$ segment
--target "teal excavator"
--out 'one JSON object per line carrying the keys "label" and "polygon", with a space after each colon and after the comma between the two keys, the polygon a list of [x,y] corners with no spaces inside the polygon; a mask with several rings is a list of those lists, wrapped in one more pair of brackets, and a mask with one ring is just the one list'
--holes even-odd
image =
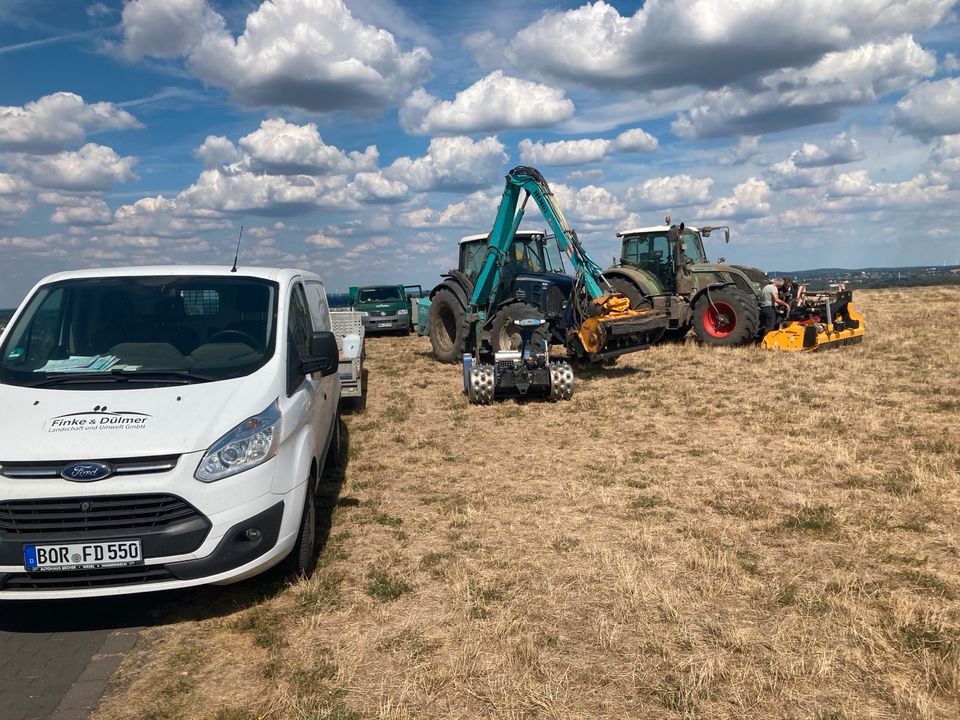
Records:
{"label": "teal excavator", "polygon": [[[487,404],[496,396],[508,394],[539,394],[555,399],[569,399],[573,391],[573,371],[568,361],[550,359],[550,346],[563,345],[569,358],[595,363],[649,347],[663,332],[668,320],[664,311],[648,308],[630,309],[630,299],[613,289],[569,225],[543,175],[534,168],[520,166],[510,170],[492,231],[487,235],[469,236],[461,240],[459,266],[443,276],[444,280],[430,293],[428,331],[434,355],[443,362],[464,362],[464,387],[472,403]],[[531,196],[538,206],[552,234],[518,230]],[[567,273],[563,257],[571,264],[572,275]]]}

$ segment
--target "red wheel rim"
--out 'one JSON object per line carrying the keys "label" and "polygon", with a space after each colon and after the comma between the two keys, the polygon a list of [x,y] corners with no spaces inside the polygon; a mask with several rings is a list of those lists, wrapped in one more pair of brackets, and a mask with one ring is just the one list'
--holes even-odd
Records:
{"label": "red wheel rim", "polygon": [[724,302],[717,302],[708,306],[704,315],[704,330],[713,337],[722,338],[729,336],[736,329],[737,321],[735,311],[730,305]]}

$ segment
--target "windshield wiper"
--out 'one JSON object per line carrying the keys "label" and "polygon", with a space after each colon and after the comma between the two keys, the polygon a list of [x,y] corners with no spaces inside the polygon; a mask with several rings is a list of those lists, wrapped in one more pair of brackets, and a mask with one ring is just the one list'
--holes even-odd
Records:
{"label": "windshield wiper", "polygon": [[73,384],[134,383],[148,383],[187,384],[214,381],[216,378],[200,374],[187,370],[161,370],[138,371],[112,370],[105,372],[70,373],[61,373],[29,384],[30,387],[46,387]]}

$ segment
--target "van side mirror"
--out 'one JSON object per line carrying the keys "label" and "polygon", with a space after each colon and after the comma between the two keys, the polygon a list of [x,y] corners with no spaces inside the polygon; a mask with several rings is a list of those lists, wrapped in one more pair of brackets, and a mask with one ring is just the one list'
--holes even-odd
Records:
{"label": "van side mirror", "polygon": [[339,353],[335,335],[329,331],[319,331],[312,334],[309,344],[309,357],[302,359],[300,369],[305,376],[319,371],[324,377],[337,371],[339,362]]}
{"label": "van side mirror", "polygon": [[730,232],[729,228],[725,228],[724,235],[726,244],[727,243],[729,243],[730,239]]}

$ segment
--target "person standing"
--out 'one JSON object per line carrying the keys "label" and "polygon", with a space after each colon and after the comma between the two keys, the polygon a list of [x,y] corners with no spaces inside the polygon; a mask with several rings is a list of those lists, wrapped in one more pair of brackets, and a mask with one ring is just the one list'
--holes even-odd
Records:
{"label": "person standing", "polygon": [[789,315],[790,308],[789,304],[780,299],[779,295],[778,288],[782,281],[778,279],[768,279],[767,284],[761,289],[760,302],[760,309],[761,321],[763,325],[763,332],[761,338],[776,328],[777,322],[776,309],[777,305],[783,306]]}
{"label": "person standing", "polygon": [[791,277],[787,276],[782,278],[782,283],[778,290],[778,295],[780,299],[786,302],[788,306],[792,306],[793,301],[796,299],[796,287]]}

